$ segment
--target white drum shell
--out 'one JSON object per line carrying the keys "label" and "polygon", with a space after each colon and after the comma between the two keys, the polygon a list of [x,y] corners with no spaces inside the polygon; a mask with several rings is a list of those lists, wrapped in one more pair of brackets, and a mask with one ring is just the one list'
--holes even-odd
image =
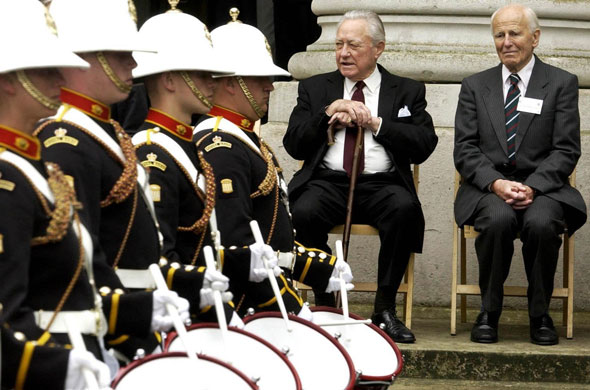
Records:
{"label": "white drum shell", "polygon": [[245,318],[245,329],[263,338],[282,351],[288,349],[287,356],[298,372],[304,390],[347,390],[352,389],[356,380],[356,376],[352,362],[345,350],[338,346],[337,341],[323,332],[311,323],[290,315],[292,331],[288,333],[284,320],[279,316],[262,316],[258,314],[253,316]]}
{"label": "white drum shell", "polygon": [[[194,344],[197,351],[206,355],[211,356],[231,364],[251,378],[261,378],[256,383],[261,390],[301,390],[301,384],[295,370],[280,354],[276,349],[272,349],[268,343],[245,331],[240,331],[230,327],[227,334],[228,338],[225,345],[222,338],[220,329],[215,325],[211,326],[200,324],[191,328],[187,331],[189,340]],[[183,344],[178,337],[173,337],[167,347],[167,351],[185,351]]]}
{"label": "white drum shell", "polygon": [[185,390],[219,390],[223,389],[242,390],[251,390],[256,388],[235,370],[214,361],[202,359],[195,361],[176,354],[165,354],[152,355],[123,369],[115,382],[114,390],[160,390],[164,389]]}
{"label": "white drum shell", "polygon": [[[398,373],[401,368],[401,361],[398,350],[383,335],[367,324],[357,324],[353,325],[335,325],[322,328],[332,335],[340,334],[339,340],[341,344],[347,351],[350,355],[357,370],[361,372],[361,381],[364,379],[370,379],[375,380],[379,378],[393,381],[393,377]],[[313,321],[319,323],[325,323],[345,320],[344,315],[331,311],[313,310]]]}

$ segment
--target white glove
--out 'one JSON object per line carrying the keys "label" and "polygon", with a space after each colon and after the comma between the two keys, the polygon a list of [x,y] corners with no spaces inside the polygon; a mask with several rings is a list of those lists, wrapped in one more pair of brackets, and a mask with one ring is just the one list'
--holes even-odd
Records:
{"label": "white glove", "polygon": [[250,258],[250,264],[249,281],[258,283],[261,282],[269,276],[264,265],[263,257],[267,259],[269,268],[273,270],[274,275],[277,277],[281,274],[282,270],[278,266],[278,259],[276,253],[270,245],[255,243],[249,246],[251,255]]}
{"label": "white glove", "polygon": [[179,297],[177,293],[173,291],[163,290],[153,290],[153,306],[151,326],[151,330],[160,332],[167,331],[173,326],[173,322],[172,317],[168,315],[166,304],[171,304],[176,307],[179,313],[181,320],[183,323],[190,318],[189,309],[190,305],[186,299]]}
{"label": "white glove", "polygon": [[87,389],[88,387],[83,374],[82,369],[89,369],[95,376],[100,389],[109,388],[110,382],[110,372],[108,366],[104,363],[95,358],[93,354],[89,352],[76,349],[72,349],[69,354],[68,364],[65,385],[65,390],[78,390]]}
{"label": "white glove", "polygon": [[240,329],[244,329],[245,325],[243,321],[235,311],[233,311],[232,314],[231,321],[230,319],[229,326],[231,326],[236,327]]}
{"label": "white glove", "polygon": [[301,309],[299,313],[297,315],[298,317],[306,320],[312,322],[313,320],[313,313],[309,308],[307,304],[304,304]]}
{"label": "white glove", "polygon": [[349,264],[343,260],[337,259],[336,263],[334,267],[333,272],[329,280],[326,292],[329,293],[340,290],[340,275],[346,284],[347,291],[352,290],[355,286],[350,282],[354,279]]}
{"label": "white glove", "polygon": [[222,300],[224,302],[228,302],[232,300],[233,294],[227,290],[229,287],[229,278],[216,270],[207,268],[204,277],[203,286],[200,291],[200,299],[199,308],[202,309],[207,306],[214,306],[214,296],[213,291],[215,290],[220,291]]}
{"label": "white glove", "polygon": [[221,272],[214,269],[206,268],[203,284],[203,288],[211,288],[222,292],[228,290],[229,286],[229,278],[221,273]]}

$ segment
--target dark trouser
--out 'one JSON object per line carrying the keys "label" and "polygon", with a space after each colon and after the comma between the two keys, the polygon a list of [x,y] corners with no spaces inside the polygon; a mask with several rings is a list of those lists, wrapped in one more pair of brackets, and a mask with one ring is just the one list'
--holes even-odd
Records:
{"label": "dark trouser", "polygon": [[483,309],[492,312],[502,311],[503,295],[503,285],[508,275],[514,250],[513,242],[519,232],[523,245],[522,249],[525,269],[529,285],[527,292],[530,317],[538,317],[547,313],[554,285],[554,279],[561,242],[560,234],[564,232],[565,221],[563,208],[560,203],[545,196],[537,196],[526,210],[516,211],[495,194],[491,193],[481,199],[475,211],[474,227],[480,234],[476,239],[475,244],[479,265],[479,283],[481,291]]}
{"label": "dark trouser", "polygon": [[[378,262],[378,287],[392,292],[392,304],[395,305],[395,296],[407,267],[411,251],[416,241],[416,231],[423,230],[420,206],[416,199],[403,184],[396,173],[378,173],[371,175],[362,175],[358,178],[354,199],[352,223],[372,225],[378,229],[381,243]],[[296,230],[296,240],[305,246],[330,251],[327,244],[328,232],[336,225],[345,224],[346,206],[349,190],[349,179],[344,172],[320,171],[306,186],[301,195],[291,204],[294,226]]]}

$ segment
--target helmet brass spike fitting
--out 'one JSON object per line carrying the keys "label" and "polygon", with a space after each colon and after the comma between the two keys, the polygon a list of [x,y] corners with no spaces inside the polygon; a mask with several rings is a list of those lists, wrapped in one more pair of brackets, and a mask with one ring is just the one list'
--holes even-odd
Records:
{"label": "helmet brass spike fitting", "polygon": [[171,8],[166,12],[182,12],[181,10],[177,8],[179,1],[180,0],[168,0],[168,2]]}
{"label": "helmet brass spike fitting", "polygon": [[239,19],[238,21],[238,17],[240,13],[239,9],[235,7],[233,7],[229,10],[229,14],[232,20],[229,22],[227,23],[242,23]]}

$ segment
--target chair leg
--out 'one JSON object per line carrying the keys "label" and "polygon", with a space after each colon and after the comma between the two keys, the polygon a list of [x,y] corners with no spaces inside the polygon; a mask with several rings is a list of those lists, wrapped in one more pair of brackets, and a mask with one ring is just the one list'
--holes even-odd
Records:
{"label": "chair leg", "polygon": [[564,244],[564,283],[568,290],[567,303],[564,308],[565,324],[566,322],[567,330],[566,335],[567,339],[573,339],[573,308],[574,286],[574,276],[573,272],[574,266],[574,239],[567,235],[566,236],[566,241]]}
{"label": "chair leg", "polygon": [[415,254],[411,253],[405,276],[404,278],[407,285],[407,291],[405,295],[404,302],[404,310],[405,324],[410,330],[412,323],[412,313],[413,297],[414,275],[414,266]]}
{"label": "chair leg", "polygon": [[[466,241],[463,230],[461,228],[459,237],[460,243],[460,284],[465,286],[466,282]],[[461,323],[466,323],[466,296],[461,294]]]}
{"label": "chair leg", "polygon": [[457,227],[454,222],[453,241],[452,270],[451,300],[451,315],[450,334],[454,336],[456,333],[457,307],[457,272],[458,240]]}

